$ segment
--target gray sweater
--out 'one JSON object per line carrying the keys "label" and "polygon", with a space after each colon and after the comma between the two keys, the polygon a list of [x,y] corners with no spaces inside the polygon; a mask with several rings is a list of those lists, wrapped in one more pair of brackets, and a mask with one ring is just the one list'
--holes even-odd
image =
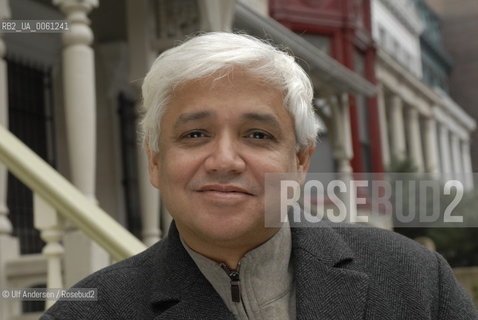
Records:
{"label": "gray sweater", "polygon": [[269,319],[282,320],[295,319],[295,286],[293,280],[293,264],[291,260],[291,233],[288,225],[280,229],[273,237],[263,244],[247,253],[239,262],[238,272],[240,284],[240,298],[238,302],[233,301],[231,293],[231,279],[226,271],[227,267],[207,258],[192,250],[182,241],[184,246],[202,273],[211,284],[229,309],[237,319],[246,320],[265,320]]}

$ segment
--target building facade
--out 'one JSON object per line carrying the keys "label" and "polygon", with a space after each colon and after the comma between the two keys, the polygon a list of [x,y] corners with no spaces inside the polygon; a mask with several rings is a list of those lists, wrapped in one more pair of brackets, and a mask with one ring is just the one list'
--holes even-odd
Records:
{"label": "building facade", "polygon": [[[149,183],[145,156],[137,142],[136,129],[140,99],[141,80],[158,54],[195,32],[240,30],[289,48],[304,64],[314,84],[317,102],[327,101],[330,106],[329,129],[334,135],[329,144],[328,161],[344,172],[351,172],[352,146],[348,98],[351,94],[369,97],[374,95],[374,85],[359,73],[353,72],[310,43],[269,17],[268,1],[196,0],[179,1],[165,0],[89,0],[85,1],[69,0],[0,0],[0,15],[2,19],[26,20],[30,19],[69,20],[70,32],[59,34],[0,34],[0,125],[8,128],[46,162],[75,186],[88,201],[97,216],[86,219],[89,213],[63,212],[58,204],[71,195],[49,195],[40,185],[47,186],[45,179],[34,183],[35,171],[15,171],[17,163],[7,161],[19,150],[2,149],[2,157],[12,172],[0,166],[0,287],[15,288],[42,287],[68,287],[86,275],[110,263],[113,257],[121,257],[115,248],[129,245],[109,230],[126,235],[123,229],[127,229],[147,245],[153,244],[166,234],[171,218],[161,202],[160,195]],[[0,300],[0,319],[23,319],[36,318],[46,304],[39,305]],[[110,235],[97,235],[100,228]]]}
{"label": "building facade", "polygon": [[[448,64],[441,65],[434,59],[433,46],[425,58],[421,35],[426,28],[412,1],[363,0],[239,0],[123,0],[0,0],[0,18],[5,19],[67,19],[72,31],[62,34],[0,34],[0,126],[6,127],[58,172],[69,180],[88,200],[106,212],[118,224],[112,225],[100,212],[87,223],[56,208],[57,198],[45,196],[28,175],[8,173],[5,166],[0,166],[0,288],[67,287],[88,274],[110,263],[113,249],[124,241],[113,234],[111,240],[92,241],[92,227],[99,223],[112,230],[127,229],[147,246],[153,244],[167,233],[171,217],[161,202],[160,194],[149,184],[146,159],[137,143],[137,123],[142,79],[157,55],[197,31],[242,31],[285,47],[297,56],[312,80],[315,93],[314,103],[324,125],[318,150],[314,156],[311,171],[343,174],[390,170],[393,159],[412,159],[418,171],[444,175],[472,172],[469,154],[470,134],[476,123],[449,97],[445,86],[434,87],[434,82],[427,82],[427,62],[442,76],[448,72]],[[45,306],[0,300],[0,319],[34,319]],[[390,218],[372,222],[380,227],[391,228]],[[465,181],[470,189],[473,181]]]}
{"label": "building facade", "polygon": [[[478,32],[478,2],[471,0],[461,0],[453,2],[442,0],[425,0],[429,7],[438,15],[440,23],[439,24],[443,40],[443,44],[453,61],[453,68],[450,73],[448,84],[450,96],[469,114],[476,119],[478,115],[477,100],[478,102],[478,93],[475,86],[478,82],[478,43],[469,38]],[[478,132],[475,130],[471,135],[471,152],[473,168],[478,165]]]}
{"label": "building facade", "polygon": [[433,41],[433,20],[424,16],[433,17],[433,13],[425,10],[425,6],[416,4],[420,1],[401,1],[375,0],[372,5],[373,29],[378,48],[376,72],[379,89],[379,107],[381,115],[381,131],[384,163],[393,168],[393,163],[409,160],[417,172],[427,172],[445,179],[455,178],[461,180],[469,191],[474,186],[471,177],[472,168],[470,157],[470,135],[476,126],[475,120],[468,115],[446,92],[446,74],[450,67],[449,60],[440,45],[439,38]]}
{"label": "building facade", "polygon": [[[272,17],[295,32],[299,34],[346,67],[356,72],[372,83],[375,83],[375,49],[372,38],[370,1],[366,0],[354,1],[349,0],[329,1],[280,0],[272,0],[270,11]],[[352,150],[351,167],[354,172],[382,172],[384,168],[381,156],[381,145],[379,132],[377,102],[374,97],[370,98],[360,95],[351,95],[349,99],[350,117],[350,128],[352,136]],[[327,141],[328,135],[324,134],[323,141]]]}

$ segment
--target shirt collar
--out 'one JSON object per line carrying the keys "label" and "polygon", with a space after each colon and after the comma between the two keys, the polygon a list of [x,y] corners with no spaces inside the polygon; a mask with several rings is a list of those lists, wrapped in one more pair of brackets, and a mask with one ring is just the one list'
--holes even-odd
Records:
{"label": "shirt collar", "polygon": [[[247,290],[243,294],[259,308],[276,299],[291,290],[293,282],[293,264],[290,262],[292,245],[290,228],[288,224],[282,227],[273,237],[258,247],[246,253],[240,261],[240,269],[239,275],[241,283],[241,290]],[[234,311],[236,307],[232,301],[231,292],[230,278],[217,262],[205,257],[191,249],[181,238],[181,242],[202,273],[211,284],[221,297],[230,310]]]}

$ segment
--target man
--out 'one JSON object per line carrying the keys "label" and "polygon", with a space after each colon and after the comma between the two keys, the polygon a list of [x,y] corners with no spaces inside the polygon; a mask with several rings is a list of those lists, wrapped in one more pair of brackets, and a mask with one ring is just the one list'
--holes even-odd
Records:
{"label": "man", "polygon": [[152,185],[160,190],[164,202],[174,219],[167,237],[141,254],[101,270],[78,283],[78,287],[98,288],[99,301],[95,302],[58,302],[41,319],[341,319],[476,319],[476,311],[454,278],[451,270],[442,257],[394,233],[378,229],[325,224],[318,228],[265,228],[265,173],[305,173],[308,169],[319,126],[312,107],[313,90],[307,76],[291,56],[249,36],[224,33],[210,33],[193,38],[159,56],[144,80],[143,94],[146,113],[142,123]]}

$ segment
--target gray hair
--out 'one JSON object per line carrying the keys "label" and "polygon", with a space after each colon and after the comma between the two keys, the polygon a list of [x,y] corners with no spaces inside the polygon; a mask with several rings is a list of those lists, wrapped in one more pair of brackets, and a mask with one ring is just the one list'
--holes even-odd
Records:
{"label": "gray hair", "polygon": [[273,85],[284,93],[284,106],[292,116],[294,120],[297,148],[300,149],[311,145],[315,145],[319,128],[319,123],[312,106],[313,90],[310,80],[304,70],[297,64],[292,56],[275,48],[269,44],[248,35],[218,32],[213,32],[197,36],[176,47],[167,50],[157,57],[145,78],[142,86],[143,104],[145,111],[141,124],[144,136],[144,140],[152,151],[159,152],[159,143],[160,121],[166,109],[170,95],[176,86],[188,81],[203,78],[222,71],[226,75],[236,67]]}

